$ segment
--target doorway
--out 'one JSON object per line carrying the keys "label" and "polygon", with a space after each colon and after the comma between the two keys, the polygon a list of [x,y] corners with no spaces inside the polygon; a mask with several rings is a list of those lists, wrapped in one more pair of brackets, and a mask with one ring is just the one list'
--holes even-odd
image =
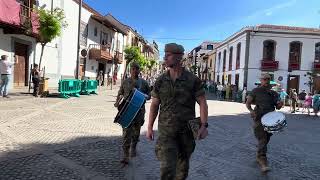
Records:
{"label": "doorway", "polygon": [[300,76],[298,75],[289,75],[288,77],[287,90],[289,93],[290,89],[296,89],[296,92],[299,93],[299,84]]}
{"label": "doorway", "polygon": [[236,74],[235,77],[235,84],[238,89],[239,87],[239,74]]}
{"label": "doorway", "polygon": [[103,75],[102,85],[104,85],[105,79],[104,74],[105,76],[106,64],[104,63],[99,63],[98,68],[97,76],[98,76],[100,71],[102,71]]}
{"label": "doorway", "polygon": [[28,86],[28,80],[29,68],[28,49],[28,45],[23,44],[19,43],[15,43],[14,45],[15,57],[17,60],[17,64],[15,64],[14,69],[14,79],[13,84],[14,82],[14,87],[19,87]]}
{"label": "doorway", "polygon": [[314,87],[313,91],[320,91],[320,76],[316,77],[314,79]]}

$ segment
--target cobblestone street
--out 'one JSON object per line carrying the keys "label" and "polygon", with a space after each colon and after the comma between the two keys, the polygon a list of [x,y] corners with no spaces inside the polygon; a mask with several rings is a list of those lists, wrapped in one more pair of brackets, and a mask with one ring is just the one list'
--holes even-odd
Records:
{"label": "cobblestone street", "polygon": [[[132,160],[128,168],[121,169],[119,162],[121,155],[121,128],[112,122],[117,110],[113,107],[116,91],[105,90],[98,95],[84,96],[77,98],[64,99],[58,98],[30,98],[5,100],[0,98],[0,180],[21,179],[90,179],[94,180],[107,179],[127,179],[146,180],[159,179],[159,163],[155,157],[154,148],[155,142],[148,142],[144,136],[147,123],[143,126],[141,141],[138,146],[138,156]],[[303,114],[287,115],[288,127],[284,132],[273,135],[269,147],[269,159],[272,170],[268,175],[261,174],[255,160],[255,152],[256,144],[251,127],[252,123],[243,104],[208,100],[209,110],[209,137],[202,141],[197,142],[197,146],[192,158],[188,179],[193,180],[223,179],[230,180],[235,179],[240,180],[277,179],[281,180],[292,179],[306,179],[315,180],[320,179],[320,118],[310,117]],[[288,108],[282,111],[288,112]]]}

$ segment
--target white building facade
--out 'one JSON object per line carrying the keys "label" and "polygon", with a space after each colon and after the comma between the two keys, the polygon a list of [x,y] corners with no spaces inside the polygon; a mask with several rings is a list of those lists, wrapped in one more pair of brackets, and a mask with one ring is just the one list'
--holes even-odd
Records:
{"label": "white building facade", "polygon": [[261,73],[269,73],[273,78],[273,80],[279,83],[283,89],[310,90],[307,84],[308,78],[304,76],[308,72],[319,69],[318,65],[320,53],[320,29],[267,25],[261,25],[257,26],[244,28],[224,41],[217,47],[216,64],[216,80],[224,84],[236,84],[241,90],[245,86],[250,90],[256,87],[255,82],[259,81],[259,77]]}

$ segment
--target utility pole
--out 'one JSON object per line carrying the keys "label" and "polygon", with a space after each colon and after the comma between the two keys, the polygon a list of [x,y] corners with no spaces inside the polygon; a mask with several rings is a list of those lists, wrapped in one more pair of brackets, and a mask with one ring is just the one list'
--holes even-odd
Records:
{"label": "utility pole", "polygon": [[83,0],[79,0],[79,13],[78,26],[78,30],[77,49],[76,53],[77,51],[76,67],[76,73],[75,77],[76,75],[75,79],[79,79],[79,74],[80,58],[79,54],[80,52],[80,33],[81,17],[81,13]]}

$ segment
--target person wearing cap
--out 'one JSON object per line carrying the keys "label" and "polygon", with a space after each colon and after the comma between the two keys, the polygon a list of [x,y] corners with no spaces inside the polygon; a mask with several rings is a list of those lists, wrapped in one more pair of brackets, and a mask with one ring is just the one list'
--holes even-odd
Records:
{"label": "person wearing cap", "polygon": [[9,83],[11,79],[11,77],[13,65],[17,63],[15,58],[15,62],[12,62],[8,60],[8,56],[7,55],[3,55],[1,56],[0,65],[0,74],[1,78],[0,91],[0,96],[2,96],[6,98],[9,98],[8,93],[8,89]]}
{"label": "person wearing cap", "polygon": [[[205,93],[203,85],[200,79],[196,76],[182,67],[182,60],[184,53],[184,47],[175,43],[165,44],[165,54],[164,59],[168,70],[158,77],[154,85],[154,88],[151,94],[152,96],[152,100],[150,108],[148,128],[146,136],[150,140],[154,140],[153,126],[160,107],[160,110],[158,121],[158,138],[156,143],[155,152],[157,157],[160,162],[160,180],[182,180],[186,179],[188,175],[190,158],[195,148],[195,139],[203,139],[208,135],[207,129],[208,125],[207,121],[208,117],[208,107],[206,101]],[[195,105],[196,101],[200,106],[200,116],[201,122],[199,122],[200,127],[196,138],[194,136],[191,129],[187,126],[189,121],[195,119]]]}
{"label": "person wearing cap", "polygon": [[[270,84],[271,76],[268,74],[262,74],[260,78],[261,84],[259,87],[253,89],[251,94],[249,94],[246,104],[247,107],[250,112],[252,119],[253,117],[254,124],[253,126],[254,134],[258,142],[257,150],[256,159],[261,168],[262,172],[266,172],[270,170],[267,160],[267,146],[269,142],[272,135],[271,133],[264,131],[261,121],[262,116],[277,109],[281,109],[283,105],[279,98],[278,92],[271,90],[272,86]],[[252,103],[256,105],[254,109],[251,108]]]}
{"label": "person wearing cap", "polygon": [[297,111],[298,110],[300,109],[298,108],[303,108],[304,100],[305,102],[306,96],[307,94],[305,90],[301,90],[303,91],[298,94]]}
{"label": "person wearing cap", "polygon": [[286,93],[285,89],[282,89],[280,93],[280,100],[282,101],[283,105],[284,106],[286,102],[286,98],[288,97],[287,91]]}
{"label": "person wearing cap", "polygon": [[[123,150],[123,158],[121,162],[124,168],[129,162],[129,158],[131,157],[135,157],[136,155],[136,148],[137,144],[139,141],[140,131],[141,127],[144,123],[145,110],[145,106],[143,106],[138,113],[132,123],[128,128],[123,128],[123,142],[122,146]],[[144,79],[140,78],[139,79],[140,67],[137,63],[134,62],[130,64],[130,75],[132,76],[124,80],[119,89],[116,101],[114,105],[120,111],[122,107],[120,106],[120,102],[123,98],[124,101],[128,98],[130,94],[134,89],[135,88],[137,89],[148,96],[148,101],[150,98],[150,88],[148,84]]]}

